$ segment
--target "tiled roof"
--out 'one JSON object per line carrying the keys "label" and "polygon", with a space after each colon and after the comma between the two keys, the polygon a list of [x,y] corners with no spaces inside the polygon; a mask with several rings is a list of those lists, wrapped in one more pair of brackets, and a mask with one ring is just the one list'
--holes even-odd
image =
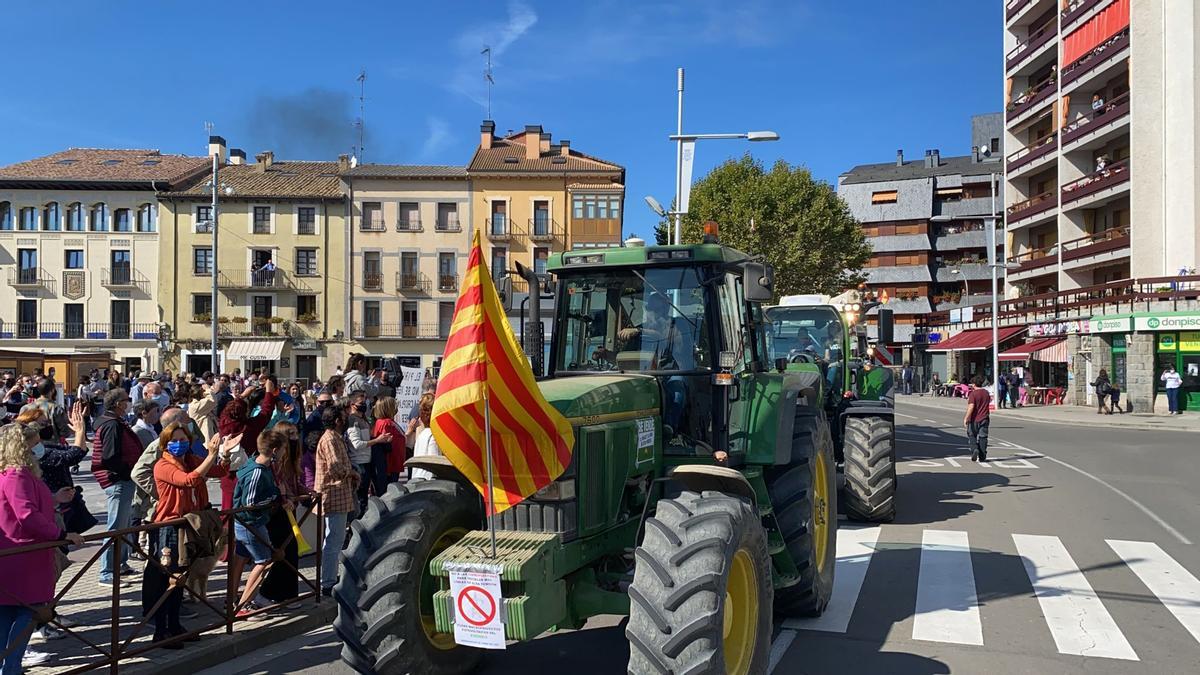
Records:
{"label": "tiled roof", "polygon": [[210,162],[206,157],[161,154],[157,149],[106,149],[72,148],[57,153],[0,168],[0,180],[61,181],[157,181],[174,183],[202,171]]}
{"label": "tiled roof", "polygon": [[512,137],[495,139],[490,149],[477,148],[476,152],[467,167],[468,172],[526,172],[566,173],[623,172],[623,167],[590,156],[570,148],[568,155],[562,155],[562,146],[552,144],[548,152],[535,159],[525,159],[526,148],[523,133]]}
{"label": "tiled roof", "polygon": [[624,185],[617,182],[600,183],[594,182],[576,182],[568,185],[568,189],[573,191],[586,190],[624,190]]}
{"label": "tiled roof", "polygon": [[[226,165],[220,169],[219,181],[233,190],[230,198],[237,199],[298,197],[329,199],[342,197],[343,191],[337,162],[304,161],[273,161],[270,167],[263,171],[258,164]],[[203,175],[173,192],[162,193],[166,197],[207,197],[208,193],[203,187],[209,176]]]}
{"label": "tiled roof", "polygon": [[393,178],[446,178],[450,179],[467,177],[467,169],[461,166],[441,165],[413,165],[391,164],[363,164],[343,173],[343,175],[357,178],[364,177]]}

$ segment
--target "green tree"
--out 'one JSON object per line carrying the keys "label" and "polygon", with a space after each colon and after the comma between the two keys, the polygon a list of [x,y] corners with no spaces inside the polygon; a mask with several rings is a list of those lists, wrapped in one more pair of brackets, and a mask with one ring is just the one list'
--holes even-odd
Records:
{"label": "green tree", "polygon": [[[762,255],[775,269],[775,289],[778,294],[819,293],[835,295],[865,280],[862,268],[872,252],[858,223],[831,184],[814,179],[807,168],[791,166],[780,159],[768,172],[761,163],[747,154],[739,159],[725,161],[693,185],[688,212],[683,219],[683,239],[685,243],[698,243],[702,237],[702,223],[710,220],[718,222],[721,243],[753,255]],[[672,229],[665,220],[654,231],[660,245]]]}

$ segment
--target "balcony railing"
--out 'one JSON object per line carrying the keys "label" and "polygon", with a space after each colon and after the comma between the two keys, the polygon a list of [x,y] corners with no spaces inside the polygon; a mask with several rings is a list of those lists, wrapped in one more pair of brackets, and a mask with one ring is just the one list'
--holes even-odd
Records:
{"label": "balcony railing", "polygon": [[26,322],[0,321],[0,338],[33,339],[53,340],[58,339],[84,339],[87,332],[87,324],[80,322],[49,323],[41,322]]}
{"label": "balcony railing", "polygon": [[447,336],[440,331],[442,327],[437,324],[390,323],[372,324],[355,322],[352,327],[355,338],[410,339],[441,339]]}
{"label": "balcony railing", "polygon": [[1104,0],[1074,0],[1068,3],[1061,13],[1062,20],[1061,25],[1065,28],[1085,14]]}
{"label": "balcony railing", "polygon": [[1052,98],[1056,91],[1055,79],[1051,77],[1029,88],[1008,105],[1008,116],[1010,120],[1014,119],[1038,106],[1044,102]]}
{"label": "balcony railing", "polygon": [[213,220],[200,220],[195,222],[194,231],[196,233],[207,233],[211,234],[213,231]]}
{"label": "balcony railing", "polygon": [[538,218],[536,217],[529,220],[528,226],[529,228],[528,232],[530,240],[536,242],[549,242],[560,236],[559,231],[558,223],[552,219],[548,218]]}
{"label": "balcony railing", "polygon": [[369,218],[362,219],[360,223],[360,231],[371,232],[385,232],[387,228],[381,213],[378,216]]}
{"label": "balcony railing", "polygon": [[448,217],[439,219],[435,226],[435,231],[440,232],[461,232],[462,228],[457,214],[453,214]]}
{"label": "balcony railing", "polygon": [[126,288],[133,287],[135,283],[133,272],[129,267],[117,267],[110,269],[105,267],[102,271],[102,278],[101,285],[110,288]]}
{"label": "balcony railing", "polygon": [[458,274],[438,274],[438,291],[457,291],[458,287]]}
{"label": "balcony railing", "polygon": [[396,232],[422,232],[423,230],[422,223],[419,217],[413,217],[402,219],[397,221],[396,228]]}
{"label": "balcony railing", "polygon": [[1129,226],[1113,228],[1061,243],[1062,257],[1064,262],[1121,249],[1127,249],[1130,245],[1130,235]]}
{"label": "balcony railing", "polygon": [[8,269],[8,283],[11,287],[18,288],[27,288],[46,287],[53,281],[53,277],[45,270],[39,267],[13,267]]}
{"label": "balcony railing", "polygon": [[[285,320],[280,317],[255,316],[247,320],[218,322],[218,335],[225,337],[268,337],[301,338],[308,337],[308,334],[291,321]],[[245,316],[237,318],[245,319]]]}
{"label": "balcony railing", "polygon": [[396,287],[397,291],[406,292],[429,293],[432,287],[432,282],[422,273],[415,271],[400,271],[396,273]]}
{"label": "balcony railing", "polygon": [[1130,30],[1127,26],[1081,57],[1063,68],[1061,76],[1064,86],[1090,72],[1106,62],[1113,56],[1119,53],[1130,45]]}
{"label": "balcony railing", "polygon": [[1011,222],[1020,220],[1048,210],[1056,206],[1055,196],[1053,192],[1045,192],[1023,201],[1015,203],[1007,208],[1008,220]]}
{"label": "balcony railing", "polygon": [[1007,0],[1005,8],[1005,17],[1006,21],[1010,20],[1018,13],[1034,0]]}
{"label": "balcony railing", "polygon": [[1019,265],[1016,269],[1009,270],[1013,273],[1019,273],[1055,264],[1058,260],[1058,243],[1036,248],[1009,257],[1006,261]]}
{"label": "balcony railing", "polygon": [[1054,38],[1057,34],[1057,16],[1030,33],[1026,40],[1015,47],[1006,55],[1006,70],[1011,70],[1024,58]]}
{"label": "balcony railing", "polygon": [[110,339],[157,340],[159,324],[151,323],[116,322],[115,321],[106,323],[85,323],[85,338],[90,340],[97,339]]}
{"label": "balcony railing", "polygon": [[512,238],[511,223],[504,215],[494,214],[485,219],[484,228],[488,237],[494,240],[508,240]]}
{"label": "balcony railing", "polygon": [[1006,161],[1007,171],[1011,172],[1029,164],[1040,158],[1050,154],[1056,147],[1056,133],[1052,132],[1048,135],[1017,151],[1007,156]]}
{"label": "balcony railing", "polygon": [[363,289],[371,291],[381,291],[383,287],[383,277],[382,273],[374,272],[364,272],[362,281]]}
{"label": "balcony railing", "polygon": [[219,288],[236,289],[273,289],[278,290],[295,288],[295,281],[283,270],[277,268],[273,270],[219,270],[218,275],[218,284]]}
{"label": "balcony railing", "polygon": [[1127,159],[1123,161],[1106,165],[1104,168],[1062,186],[1062,201],[1064,205],[1129,181],[1129,163]]}
{"label": "balcony railing", "polygon": [[1063,145],[1065,146],[1073,141],[1086,135],[1092,130],[1120,119],[1128,115],[1130,111],[1130,101],[1129,94],[1125,93],[1110,101],[1105,102],[1099,109],[1091,111],[1079,117],[1063,129]]}

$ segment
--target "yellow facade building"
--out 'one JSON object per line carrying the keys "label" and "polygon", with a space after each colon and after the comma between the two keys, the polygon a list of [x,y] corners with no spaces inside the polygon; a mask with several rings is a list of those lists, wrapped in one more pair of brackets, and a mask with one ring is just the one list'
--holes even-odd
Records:
{"label": "yellow facade building", "polygon": [[245,163],[245,154],[237,149],[227,153],[223,138],[210,138],[210,157],[215,154],[219,162],[218,250],[214,261],[210,171],[174,190],[159,194],[161,219],[161,270],[158,279],[163,318],[171,338],[171,360],[179,370],[200,373],[212,369],[211,352],[213,264],[217,269],[218,303],[216,309],[219,344],[218,363],[223,372],[263,368],[286,380],[327,379],[344,360],[347,321],[346,202],[339,174],[351,168],[345,156],[336,162],[276,160],[272,152],[259,153],[254,164]]}

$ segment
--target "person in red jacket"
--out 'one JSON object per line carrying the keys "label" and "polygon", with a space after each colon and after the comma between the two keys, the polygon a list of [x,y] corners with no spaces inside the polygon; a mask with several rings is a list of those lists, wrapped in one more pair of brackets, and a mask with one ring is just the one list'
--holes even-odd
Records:
{"label": "person in red jacket", "polygon": [[[274,410],[279,389],[276,379],[272,376],[261,380],[261,388],[247,387],[240,397],[229,402],[224,408],[218,421],[218,431],[221,436],[232,436],[240,434],[242,438],[241,445],[247,458],[251,460],[257,455],[257,439],[268,423]],[[221,478],[222,498],[222,511],[232,507],[234,486],[237,484],[235,474],[240,465],[231,467],[230,475]],[[258,398],[261,391],[261,398],[257,406],[257,414],[252,403]]]}
{"label": "person in red jacket", "polygon": [[403,473],[406,456],[405,436],[394,419],[399,410],[395,397],[383,396],[377,399],[373,409],[375,420],[372,430],[372,438],[390,436],[390,443],[372,446],[372,485],[376,495],[381,497],[386,490],[387,484],[398,479],[399,474]]}
{"label": "person in red jacket", "polygon": [[[129,395],[119,386],[104,394],[104,412],[95,432],[91,467],[95,478],[106,494],[107,510],[107,529],[112,531],[128,528],[131,523],[135,486],[131,479],[132,470],[142,452],[142,442],[125,421],[130,405]],[[127,564],[130,546],[121,546],[120,561],[113,562],[113,546],[106,549],[102,559],[98,583],[103,586],[111,586],[114,582],[126,587],[128,583],[120,581],[119,577],[137,573]]]}

